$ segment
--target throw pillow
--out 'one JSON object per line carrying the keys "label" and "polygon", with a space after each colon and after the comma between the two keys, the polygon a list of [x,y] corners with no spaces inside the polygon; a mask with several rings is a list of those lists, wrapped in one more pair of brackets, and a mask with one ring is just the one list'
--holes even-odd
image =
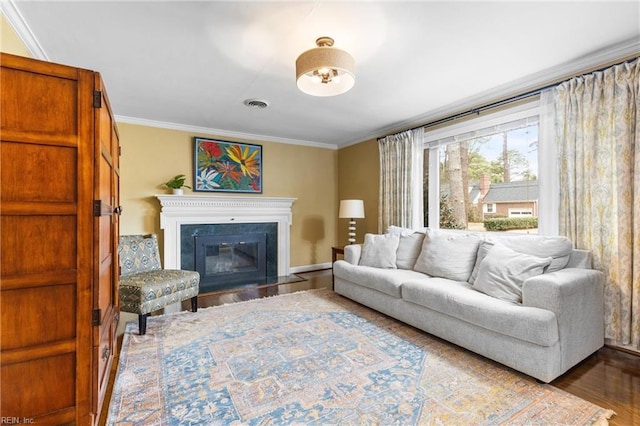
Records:
{"label": "throw pillow", "polygon": [[397,268],[396,263],[396,253],[399,243],[399,236],[391,234],[374,235],[369,233],[365,234],[364,243],[362,249],[362,254],[360,258],[359,265],[383,268],[393,269]]}
{"label": "throw pillow", "polygon": [[407,236],[416,233],[416,232],[425,233],[427,228],[425,227],[415,229],[390,225],[387,229],[385,233],[392,234],[397,234],[403,236]]}
{"label": "throw pillow", "polygon": [[446,278],[457,281],[467,281],[472,271],[475,262],[477,250],[482,238],[479,234],[473,233],[463,233],[443,230],[427,229],[420,255],[417,260],[413,269],[431,276]]}
{"label": "throw pillow", "polygon": [[486,239],[500,243],[509,248],[517,252],[543,258],[548,257],[552,257],[552,261],[549,267],[545,271],[545,273],[553,272],[564,268],[567,264],[573,248],[572,242],[566,237],[555,236],[555,237],[535,235],[516,235],[507,233],[503,235],[492,235]]}
{"label": "throw pillow", "polygon": [[497,242],[486,254],[479,266],[477,276],[472,287],[477,290],[493,297],[510,302],[522,303],[522,284],[528,278],[542,274],[552,261],[552,257],[542,258],[517,252]]}
{"label": "throw pillow", "polygon": [[408,235],[400,235],[399,245],[396,254],[396,265],[398,269],[403,269],[412,270],[421,251],[422,246],[425,234],[416,232]]}
{"label": "throw pillow", "polygon": [[474,267],[468,281],[469,284],[473,284],[478,275],[479,266],[486,256],[489,250],[493,247],[495,243],[490,241],[482,241],[479,246]]}

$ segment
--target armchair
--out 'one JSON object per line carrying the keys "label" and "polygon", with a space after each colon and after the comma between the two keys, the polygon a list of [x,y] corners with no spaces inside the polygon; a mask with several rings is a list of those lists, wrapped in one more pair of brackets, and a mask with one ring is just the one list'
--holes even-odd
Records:
{"label": "armchair", "polygon": [[197,296],[199,291],[200,274],[196,271],[180,270],[164,270],[161,265],[157,237],[154,233],[147,235],[129,235],[120,237],[118,249],[120,270],[119,297],[121,311],[138,314],[139,335],[144,335],[146,331],[146,320],[150,313],[161,309],[168,305],[191,298],[191,311],[196,313],[198,306]]}

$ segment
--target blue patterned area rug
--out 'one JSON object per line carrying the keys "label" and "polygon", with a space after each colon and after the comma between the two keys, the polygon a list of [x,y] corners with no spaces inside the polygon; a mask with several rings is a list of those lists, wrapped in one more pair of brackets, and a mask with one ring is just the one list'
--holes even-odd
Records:
{"label": "blue patterned area rug", "polygon": [[307,425],[351,424],[418,425],[431,424],[454,425],[571,425],[606,424],[613,413],[549,385],[543,385],[530,378],[352,302],[328,290],[308,291],[203,309],[196,313],[185,312],[149,318],[146,336],[138,336],[136,322],[129,323],[124,338],[107,421],[109,425]]}

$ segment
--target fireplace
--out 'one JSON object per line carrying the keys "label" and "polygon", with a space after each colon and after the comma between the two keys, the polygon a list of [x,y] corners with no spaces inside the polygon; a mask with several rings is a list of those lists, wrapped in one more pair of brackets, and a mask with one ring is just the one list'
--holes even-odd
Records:
{"label": "fireplace", "polygon": [[256,196],[186,195],[182,196],[172,195],[156,195],[161,205],[160,218],[160,226],[164,231],[164,267],[168,269],[187,269],[196,270],[195,262],[195,237],[202,237],[208,235],[229,235],[266,233],[266,279],[289,275],[290,250],[290,229],[292,217],[291,208],[295,198],[285,198]]}

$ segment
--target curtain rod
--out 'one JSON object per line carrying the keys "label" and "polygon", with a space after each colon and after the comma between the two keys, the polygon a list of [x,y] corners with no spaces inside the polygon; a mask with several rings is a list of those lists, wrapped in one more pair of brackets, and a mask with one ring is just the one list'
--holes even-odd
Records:
{"label": "curtain rod", "polygon": [[602,71],[615,66],[631,62],[640,58],[640,56],[636,56],[612,65],[607,66],[580,74],[574,76],[561,81],[543,86],[523,93],[500,100],[479,106],[475,108],[436,120],[427,123],[423,125],[415,127],[409,130],[414,130],[420,128],[427,128],[458,119],[467,116],[480,113],[484,111],[524,99],[535,96],[548,89],[558,86],[571,79]]}

